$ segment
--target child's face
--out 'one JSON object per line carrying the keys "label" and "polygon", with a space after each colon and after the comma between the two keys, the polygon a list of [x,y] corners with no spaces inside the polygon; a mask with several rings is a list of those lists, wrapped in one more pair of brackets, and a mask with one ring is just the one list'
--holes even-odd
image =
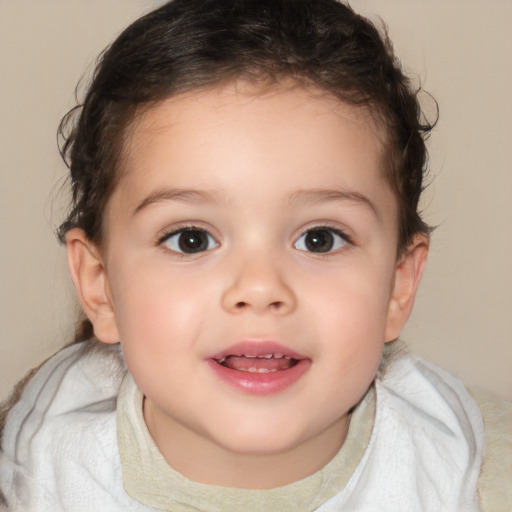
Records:
{"label": "child's face", "polygon": [[[144,413],[151,434],[170,463],[180,470],[180,451],[186,453],[275,454],[301,452],[306,474],[331,458],[342,443],[348,427],[349,410],[365,394],[379,364],[384,341],[397,337],[406,315],[396,313],[397,237],[396,200],[383,177],[380,143],[365,111],[351,108],[334,99],[297,88],[253,95],[243,94],[231,86],[169,99],[146,113],[135,126],[127,144],[122,176],[107,208],[106,239],[103,254],[112,319],[111,331],[118,331],[130,373],[146,397]],[[102,338],[102,324],[98,323],[97,335]]]}

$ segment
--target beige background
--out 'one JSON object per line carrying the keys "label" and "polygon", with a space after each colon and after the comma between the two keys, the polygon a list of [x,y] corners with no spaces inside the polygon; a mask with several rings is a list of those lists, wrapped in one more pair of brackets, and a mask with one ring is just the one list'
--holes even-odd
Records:
{"label": "beige background", "polygon": [[[432,182],[424,201],[427,222],[439,225],[433,237],[428,267],[412,318],[403,336],[417,351],[460,376],[467,384],[478,385],[512,400],[512,100],[512,0],[352,0],[353,8],[370,16],[377,11],[389,26],[391,37],[406,69],[414,74],[439,102],[441,115],[437,130],[430,142]],[[160,2],[153,0],[0,0],[0,400],[25,372],[71,339],[76,308],[64,261],[64,250],[59,247],[52,233],[65,205],[60,189],[65,171],[56,150],[55,133],[61,116],[74,104],[73,88],[100,50],[131,20]]]}

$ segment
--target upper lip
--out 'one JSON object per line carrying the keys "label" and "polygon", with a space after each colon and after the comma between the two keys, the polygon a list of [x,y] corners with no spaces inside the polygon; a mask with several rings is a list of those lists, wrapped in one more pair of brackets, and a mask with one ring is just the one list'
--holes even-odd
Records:
{"label": "upper lip", "polygon": [[256,341],[247,340],[233,344],[227,348],[210,356],[209,359],[213,359],[217,361],[221,361],[230,356],[241,356],[257,358],[274,357],[278,358],[283,357],[289,359],[293,359],[297,360],[306,359],[306,357],[292,350],[284,345],[274,341]]}

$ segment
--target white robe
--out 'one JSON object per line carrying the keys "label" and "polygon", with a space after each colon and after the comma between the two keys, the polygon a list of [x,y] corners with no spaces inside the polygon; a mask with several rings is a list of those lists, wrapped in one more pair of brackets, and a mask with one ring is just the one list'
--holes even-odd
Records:
{"label": "white robe", "polygon": [[[74,345],[58,353],[41,368],[25,388],[21,399],[9,413],[4,431],[0,456],[0,488],[7,498],[10,510],[18,512],[119,512],[123,511],[146,512],[153,510],[135,500],[124,491],[122,468],[117,439],[116,400],[121,383],[126,372],[121,358],[99,352],[84,354],[82,345]],[[405,355],[394,361],[375,385],[376,395],[375,422],[367,449],[347,485],[336,495],[318,508],[317,512],[351,511],[368,512],[434,512],[479,511],[477,489],[484,433],[482,418],[478,407],[459,381],[442,370],[411,355]]]}

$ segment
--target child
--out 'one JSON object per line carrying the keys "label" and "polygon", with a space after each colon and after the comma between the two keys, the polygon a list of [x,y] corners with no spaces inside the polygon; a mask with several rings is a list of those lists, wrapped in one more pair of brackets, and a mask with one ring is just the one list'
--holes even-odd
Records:
{"label": "child", "polygon": [[89,510],[252,511],[498,510],[489,500],[489,480],[502,489],[505,476],[481,470],[484,430],[480,409],[457,379],[401,350],[396,341],[411,310],[428,251],[429,229],[417,212],[426,157],[424,139],[431,127],[423,121],[415,94],[389,49],[373,26],[336,0],[174,0],[129,26],[103,56],[63,151],[70,164],[73,204],[59,234],[67,246],[69,270],[86,316],[74,343],[51,358],[29,380],[7,416],[2,440],[0,488],[11,511]]}

